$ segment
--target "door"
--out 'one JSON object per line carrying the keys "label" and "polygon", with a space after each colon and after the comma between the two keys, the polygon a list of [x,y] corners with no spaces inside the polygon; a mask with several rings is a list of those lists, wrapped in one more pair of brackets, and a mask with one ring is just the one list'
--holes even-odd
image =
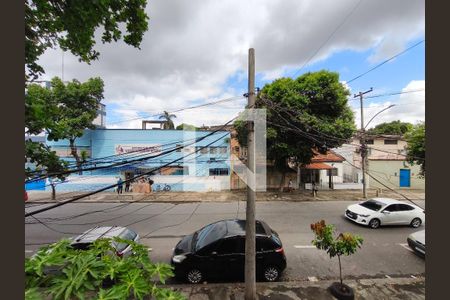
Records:
{"label": "door", "polygon": [[410,187],[410,169],[400,169],[400,187]]}
{"label": "door", "polygon": [[245,240],[241,237],[230,237],[232,238],[227,238],[221,241],[220,245],[217,248],[217,253],[215,261],[217,267],[222,270],[222,274],[228,277],[239,278],[244,275],[245,245]]}
{"label": "door", "polygon": [[403,224],[410,224],[412,220],[414,217],[414,207],[411,206],[407,204],[398,204],[399,208],[399,217],[402,225]]}
{"label": "door", "polygon": [[392,204],[388,206],[380,213],[382,214],[382,218],[381,222],[383,225],[388,224],[394,224],[398,223],[398,209],[397,204]]}

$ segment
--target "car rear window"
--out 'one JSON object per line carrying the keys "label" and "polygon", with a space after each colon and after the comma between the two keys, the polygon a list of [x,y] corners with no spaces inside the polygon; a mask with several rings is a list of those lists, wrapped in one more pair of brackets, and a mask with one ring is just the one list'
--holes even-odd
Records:
{"label": "car rear window", "polygon": [[[123,239],[134,241],[137,235],[134,231],[130,230],[126,230],[120,234],[119,237]],[[113,245],[116,250],[120,252],[126,249],[129,245],[130,244],[125,243],[121,243],[113,242]]]}
{"label": "car rear window", "polygon": [[269,251],[274,250],[278,248],[274,240],[264,237],[259,238],[259,236],[256,240],[256,251],[259,252]]}
{"label": "car rear window", "polygon": [[226,226],[225,222],[218,222],[220,223],[211,224],[203,228],[198,234],[195,249],[198,250],[202,248],[223,237],[226,233]]}
{"label": "car rear window", "polygon": [[378,211],[385,205],[382,203],[372,199],[359,204],[360,205],[371,210],[376,211]]}
{"label": "car rear window", "polygon": [[282,247],[282,243],[281,241],[277,235],[273,234],[271,237],[271,239],[275,242],[278,247]]}

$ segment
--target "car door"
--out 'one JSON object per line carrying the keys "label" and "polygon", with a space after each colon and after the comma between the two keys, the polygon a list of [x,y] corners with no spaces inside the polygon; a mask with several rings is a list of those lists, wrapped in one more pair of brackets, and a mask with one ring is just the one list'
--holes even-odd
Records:
{"label": "car door", "polygon": [[399,204],[399,216],[401,224],[410,224],[410,223],[414,217],[414,210],[415,208],[407,204]]}
{"label": "car door", "polygon": [[217,255],[217,251],[221,243],[221,239],[217,241],[212,243],[204,247],[196,252],[193,257],[190,268],[197,268],[206,273],[208,277],[219,277],[224,271],[224,266],[223,262],[219,256]]}
{"label": "car door", "polygon": [[243,248],[242,241],[240,237],[231,237],[223,239],[217,249],[216,259],[218,267],[223,270],[222,272],[226,277],[239,278],[243,275],[244,265],[243,260],[245,259],[244,252],[241,248]]}
{"label": "car door", "polygon": [[393,204],[389,205],[381,211],[381,218],[382,218],[381,222],[382,224],[391,225],[395,224],[398,222],[397,205],[398,204]]}

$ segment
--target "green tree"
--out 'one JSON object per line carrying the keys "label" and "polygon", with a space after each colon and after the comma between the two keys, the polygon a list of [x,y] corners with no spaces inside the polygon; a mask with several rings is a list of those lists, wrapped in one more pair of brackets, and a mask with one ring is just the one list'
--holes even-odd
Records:
{"label": "green tree", "polygon": [[421,169],[421,175],[425,177],[425,124],[426,123],[422,122],[412,127],[414,128],[405,135],[405,139],[407,143],[406,152],[407,150],[407,159],[410,163],[420,165]]}
{"label": "green tree", "polygon": [[370,135],[384,134],[389,135],[403,135],[405,134],[412,129],[413,125],[411,123],[405,122],[401,122],[400,120],[396,120],[398,121],[387,122],[379,124],[374,127],[369,129],[367,132]]}
{"label": "green tree", "polygon": [[[350,93],[339,81],[338,73],[323,70],[316,72],[303,74],[296,79],[286,78],[278,79],[264,86],[258,95],[256,101],[256,108],[267,108],[267,153],[268,159],[273,160],[277,169],[283,174],[280,185],[281,190],[284,182],[289,160],[300,165],[310,163],[314,150],[324,153],[327,149],[340,146],[352,137],[356,129],[353,112],[348,104],[347,97]],[[234,124],[238,133],[238,140],[241,145],[246,146],[247,142],[246,126],[243,122],[238,120]]]}
{"label": "green tree", "polygon": [[101,0],[97,1],[39,0],[25,1],[25,54],[26,80],[33,80],[46,71],[38,62],[40,56],[49,48],[59,47],[64,51],[69,51],[81,61],[88,63],[98,58],[100,53],[94,49],[96,43],[95,36],[97,29],[101,29],[101,41],[105,43],[116,42],[122,38],[126,44],[139,48],[144,34],[148,28],[148,17],[145,11],[147,0]]}
{"label": "green tree", "polygon": [[177,115],[173,114],[168,113],[170,112],[164,111],[162,115],[158,118],[160,119],[164,119],[165,122],[163,126],[163,129],[167,130],[168,129],[175,129],[174,122],[173,124],[173,119],[177,117],[175,116]]}
{"label": "green tree", "polygon": [[195,126],[190,124],[183,123],[179,125],[176,128],[176,130],[195,130],[199,129]]}
{"label": "green tree", "polygon": [[[92,124],[97,115],[98,106],[103,96],[103,81],[99,78],[92,78],[84,83],[74,80],[66,84],[62,82],[58,77],[52,78],[50,90],[37,84],[32,84],[28,86],[27,93],[25,98],[26,112],[25,124],[27,133],[34,134],[45,132],[48,140],[55,141],[68,138],[72,155],[76,161],[77,167],[80,171],[82,164],[86,157],[82,158],[75,143],[77,138],[82,136],[85,129],[91,129],[96,127]],[[45,161],[37,161],[39,165],[45,166]]]}
{"label": "green tree", "polygon": [[349,234],[351,233],[342,233],[335,237],[334,236],[335,229],[333,225],[326,225],[324,220],[320,220],[322,221],[311,224],[311,229],[314,233],[315,237],[312,243],[316,247],[321,250],[325,250],[329,254],[330,258],[337,256],[339,263],[340,286],[343,288],[342,270],[341,263],[341,256],[348,256],[355,253],[357,249],[362,247],[363,240],[360,236]]}
{"label": "green tree", "polygon": [[[100,239],[96,241],[87,249],[82,250],[71,247],[70,240],[64,239],[54,244],[41,248],[33,257],[25,259],[25,293],[26,299],[67,299],[115,299],[119,300],[134,299],[144,299],[151,295],[155,299],[167,299],[180,300],[185,298],[179,293],[159,286],[159,282],[164,284],[166,280],[174,275],[170,265],[163,263],[154,263],[150,260],[147,247],[132,241],[115,238],[113,239]],[[117,256],[111,242],[130,244],[133,250],[133,255],[124,257]],[[47,272],[50,268],[54,272]]]}

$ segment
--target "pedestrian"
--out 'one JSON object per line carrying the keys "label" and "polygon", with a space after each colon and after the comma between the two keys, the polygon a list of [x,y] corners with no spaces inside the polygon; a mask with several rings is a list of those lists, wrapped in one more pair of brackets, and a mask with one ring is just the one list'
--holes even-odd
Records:
{"label": "pedestrian", "polygon": [[117,183],[117,192],[118,194],[122,194],[123,186],[123,182],[120,176]]}
{"label": "pedestrian", "polygon": [[127,180],[125,184],[125,192],[130,192],[130,178],[127,178]]}
{"label": "pedestrian", "polygon": [[293,191],[293,186],[292,181],[293,180],[289,179],[288,187],[288,191],[291,192]]}
{"label": "pedestrian", "polygon": [[150,178],[149,178],[148,182],[150,189],[149,187],[150,194],[152,191],[152,186],[154,183],[154,181]]}

